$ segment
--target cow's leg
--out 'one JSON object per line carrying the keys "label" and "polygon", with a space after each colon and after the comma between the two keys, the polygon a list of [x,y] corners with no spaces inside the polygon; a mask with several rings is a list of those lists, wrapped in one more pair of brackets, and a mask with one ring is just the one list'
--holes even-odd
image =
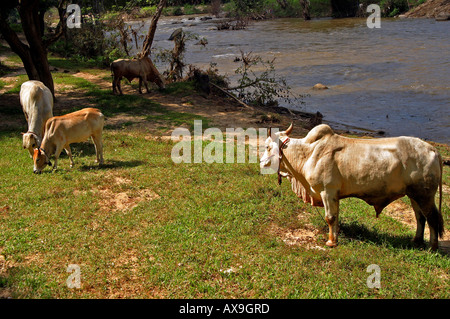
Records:
{"label": "cow's leg", "polygon": [[141,90],[142,84],[142,80],[143,82],[142,77],[139,77],[139,93],[142,94],[142,88]]}
{"label": "cow's leg", "polygon": [[416,234],[413,240],[413,243],[418,246],[423,245],[424,241],[424,234],[426,219],[426,217],[424,216],[420,207],[414,199],[410,198],[411,203],[415,214],[417,224],[416,233]]}
{"label": "cow's leg", "polygon": [[151,93],[150,92],[148,85],[148,81],[146,77],[144,79],[144,84],[146,88],[147,93]]}
{"label": "cow's leg", "polygon": [[57,165],[58,159],[62,150],[65,147],[59,147],[56,149],[54,163],[53,167],[53,171],[56,171],[57,169]]}
{"label": "cow's leg", "polygon": [[121,87],[121,79],[123,78],[119,77],[117,80],[116,85],[120,95],[124,95],[123,94]]}
{"label": "cow's leg", "polygon": [[92,139],[94,143],[96,152],[96,162],[102,165],[104,161],[103,156],[102,134],[102,133],[103,132],[100,132],[92,135]]}
{"label": "cow's leg", "polygon": [[114,94],[118,93],[117,92],[117,81],[115,76],[114,75],[112,82],[113,95]]}
{"label": "cow's leg", "polygon": [[425,217],[427,222],[429,226],[430,234],[430,245],[432,250],[438,250],[438,235],[443,233],[443,223],[442,216],[439,212],[434,202],[434,192],[432,196],[423,197],[423,195],[417,197],[417,198],[413,199],[416,203]]}
{"label": "cow's leg", "polygon": [[325,219],[329,226],[329,238],[325,245],[332,247],[337,246],[338,238],[339,224],[338,226],[339,203],[338,197],[336,192],[327,190],[321,191],[321,196],[325,209]]}
{"label": "cow's leg", "polygon": [[74,166],[74,162],[72,156],[70,145],[66,145],[65,147],[64,145],[64,148],[66,152],[69,157],[70,161],[70,167],[72,168]]}
{"label": "cow's leg", "polygon": [[440,230],[443,226],[442,214],[441,216],[434,202],[434,200],[432,200],[427,206],[426,204],[428,214],[425,214],[429,226],[430,234],[430,245],[432,250],[436,251],[438,248],[438,235],[441,231]]}

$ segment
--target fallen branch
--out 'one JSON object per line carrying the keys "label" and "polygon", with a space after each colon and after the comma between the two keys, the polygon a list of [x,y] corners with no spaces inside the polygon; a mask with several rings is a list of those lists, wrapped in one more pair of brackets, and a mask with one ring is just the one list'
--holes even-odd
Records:
{"label": "fallen branch", "polygon": [[218,89],[222,92],[229,96],[235,100],[243,106],[247,108],[252,108],[252,107],[248,105],[229,92],[222,88],[211,82],[209,83]]}

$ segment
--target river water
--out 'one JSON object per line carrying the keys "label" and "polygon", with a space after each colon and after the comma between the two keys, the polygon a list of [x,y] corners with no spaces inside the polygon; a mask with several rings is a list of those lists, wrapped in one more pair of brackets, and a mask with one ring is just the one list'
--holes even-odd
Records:
{"label": "river water", "polygon": [[[324,116],[324,122],[330,121],[331,126],[342,128],[342,124],[352,130],[359,128],[385,132],[387,136],[409,135],[444,143],[450,144],[450,22],[437,22],[432,19],[382,19],[380,29],[368,29],[365,19],[325,19],[306,21],[299,19],[279,19],[252,22],[245,30],[215,30],[215,20],[199,21],[179,17],[160,19],[152,48],[173,48],[173,42],[167,40],[174,30],[181,27],[186,31],[193,32],[209,40],[205,48],[194,41],[187,43],[186,63],[206,67],[212,62],[216,63],[220,73],[235,79],[234,71],[240,64],[232,61],[240,55],[240,50],[254,53],[268,59],[275,58],[276,73],[284,77],[295,93],[309,95],[303,99],[305,105],[279,104],[284,106],[308,112],[321,112]],[[312,90],[315,83],[322,83],[330,88],[326,90]]]}

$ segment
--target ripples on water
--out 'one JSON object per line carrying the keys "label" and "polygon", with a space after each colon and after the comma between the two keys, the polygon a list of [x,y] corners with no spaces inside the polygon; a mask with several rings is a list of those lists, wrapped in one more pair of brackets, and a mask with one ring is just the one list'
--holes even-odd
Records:
{"label": "ripples on water", "polygon": [[[304,99],[305,105],[298,107],[305,111],[313,112],[320,111],[326,120],[374,130],[384,130],[388,136],[410,135],[450,144],[450,83],[449,79],[450,65],[450,22],[437,22],[431,19],[381,19],[381,29],[368,29],[364,19],[328,19],[305,21],[298,19],[282,19],[253,22],[246,30],[232,31],[214,31],[214,22],[195,22],[185,20],[183,24],[171,24],[180,19],[165,19],[159,22],[153,48],[173,48],[173,42],[167,40],[174,29],[181,27],[207,38],[208,44],[205,48],[192,42],[187,47],[186,62],[204,67],[215,61],[221,74],[228,74],[232,79],[238,64],[232,60],[240,55],[239,50],[250,51],[267,58],[276,57],[275,66],[278,74],[286,78],[295,93],[311,95]],[[330,90],[314,91],[310,88],[318,82],[328,86]],[[298,106],[284,105],[293,108]]]}

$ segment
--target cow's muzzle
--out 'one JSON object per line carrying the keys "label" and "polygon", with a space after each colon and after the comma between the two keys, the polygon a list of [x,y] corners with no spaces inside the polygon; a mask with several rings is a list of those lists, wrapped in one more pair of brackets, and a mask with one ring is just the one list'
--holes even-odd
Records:
{"label": "cow's muzzle", "polygon": [[36,170],[36,169],[32,172],[35,174],[41,174],[41,171],[40,170]]}

